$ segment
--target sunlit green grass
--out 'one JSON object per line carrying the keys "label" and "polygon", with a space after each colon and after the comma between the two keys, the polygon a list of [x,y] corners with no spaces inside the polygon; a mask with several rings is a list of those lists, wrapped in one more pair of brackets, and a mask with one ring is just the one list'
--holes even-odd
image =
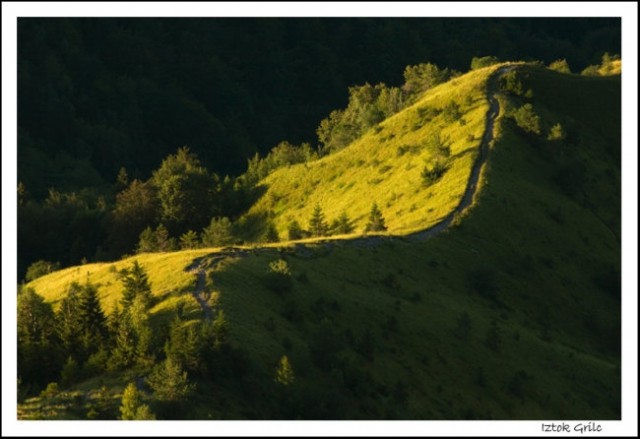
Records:
{"label": "sunlit green grass", "polygon": [[[288,224],[295,219],[305,228],[316,204],[320,205],[329,221],[335,219],[344,211],[355,224],[355,234],[361,234],[365,227],[372,204],[377,203],[383,213],[390,234],[401,234],[426,228],[438,222],[453,210],[459,203],[476,156],[484,128],[488,104],[485,87],[487,78],[497,67],[493,66],[463,75],[428,91],[418,102],[379,124],[343,150],[314,162],[301,164],[278,170],[261,182],[268,190],[250,211],[249,215],[267,214],[273,220],[281,237],[286,240]],[[429,186],[423,184],[421,174],[425,166],[434,163],[437,151],[426,146],[427,138],[438,133],[444,144],[450,147],[449,169],[440,180]],[[424,109],[438,110],[455,100],[463,114],[461,120],[448,124],[441,114],[430,120]]]}

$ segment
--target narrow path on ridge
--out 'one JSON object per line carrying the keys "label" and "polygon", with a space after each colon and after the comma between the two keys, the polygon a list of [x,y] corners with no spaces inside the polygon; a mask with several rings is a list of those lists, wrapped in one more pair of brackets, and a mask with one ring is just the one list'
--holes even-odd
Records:
{"label": "narrow path on ridge", "polygon": [[[486,90],[489,106],[486,117],[484,132],[479,147],[479,153],[472,167],[468,182],[460,202],[457,207],[438,223],[426,229],[403,236],[365,236],[335,240],[322,240],[311,243],[316,247],[324,247],[328,255],[336,245],[351,245],[359,247],[372,247],[384,242],[389,242],[399,239],[413,241],[423,241],[435,236],[448,228],[459,214],[471,205],[478,189],[478,183],[481,171],[489,155],[490,145],[494,138],[493,134],[495,122],[500,111],[499,103],[497,97],[499,76],[517,67],[509,64],[494,71],[487,80]],[[205,319],[210,320],[212,316],[212,310],[207,300],[206,293],[206,270],[212,270],[223,260],[229,257],[244,257],[250,254],[269,253],[278,253],[278,248],[268,247],[249,249],[230,247],[196,259],[184,270],[197,275],[196,285],[192,295],[202,308],[204,313]],[[294,243],[294,250],[300,257],[308,257],[314,254],[304,243]]]}

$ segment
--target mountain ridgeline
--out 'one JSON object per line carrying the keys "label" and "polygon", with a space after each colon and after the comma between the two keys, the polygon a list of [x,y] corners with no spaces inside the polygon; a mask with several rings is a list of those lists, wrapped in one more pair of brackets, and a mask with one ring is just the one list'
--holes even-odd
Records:
{"label": "mountain ridgeline", "polygon": [[[621,419],[620,144],[620,60],[609,58],[583,76],[566,72],[561,62],[548,68],[538,63],[502,63],[480,58],[470,73],[417,72],[417,78],[442,77],[385,114],[396,91],[369,86],[352,90],[350,104],[320,125],[326,148],[318,150],[284,144],[253,163],[242,179],[215,179],[186,148],[167,158],[149,181],[127,182],[117,199],[127,223],[143,229],[114,231],[114,238],[130,232],[140,253],[112,262],[89,263],[60,270],[46,263],[18,295],[19,418],[77,419]],[[216,203],[182,207],[179,203],[188,192],[236,202],[234,216],[215,209]],[[168,220],[148,225],[154,209],[160,209]]]}

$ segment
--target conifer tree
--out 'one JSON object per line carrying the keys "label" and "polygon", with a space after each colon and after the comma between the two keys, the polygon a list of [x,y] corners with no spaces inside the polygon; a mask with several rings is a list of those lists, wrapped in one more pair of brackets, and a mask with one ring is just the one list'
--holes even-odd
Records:
{"label": "conifer tree", "polygon": [[316,205],[313,212],[309,222],[309,230],[312,236],[325,236],[328,231],[328,225],[325,220],[324,214],[319,204]]}
{"label": "conifer tree", "polygon": [[280,384],[284,386],[289,386],[294,382],[295,378],[293,369],[291,365],[287,356],[283,355],[280,360],[278,366],[276,370],[276,374],[275,381]]}
{"label": "conifer tree", "polygon": [[22,383],[28,386],[32,384],[43,385],[56,379],[62,358],[59,358],[59,347],[56,332],[55,316],[50,303],[45,302],[43,298],[30,288],[20,291],[17,300],[17,351],[18,373]]}
{"label": "conifer tree", "polygon": [[198,237],[197,233],[192,230],[189,230],[180,236],[180,245],[181,249],[192,249],[197,248],[199,244]]}
{"label": "conifer tree", "polygon": [[157,245],[154,232],[150,227],[146,227],[140,234],[137,249],[137,253],[141,253],[154,252],[157,250]]}
{"label": "conifer tree", "polygon": [[154,420],[155,418],[148,405],[142,403],[141,396],[135,384],[133,383],[129,383],[123,393],[120,410],[121,415],[120,419],[125,420]]}
{"label": "conifer tree", "polygon": [[135,259],[131,268],[125,269],[120,272],[120,279],[123,286],[123,290],[121,302],[125,309],[133,303],[134,299],[139,296],[149,305],[152,299],[150,282],[148,280],[148,276],[143,268],[139,264]]}
{"label": "conifer tree", "polygon": [[107,334],[106,317],[102,309],[98,296],[96,286],[88,282],[82,287],[79,299],[79,307],[78,312],[82,321],[83,336],[82,341],[85,351],[88,355],[97,351],[105,341]]}
{"label": "conifer tree", "polygon": [[206,247],[218,247],[233,244],[234,239],[231,221],[226,217],[222,217],[220,218],[212,218],[209,226],[202,230],[202,244]]}
{"label": "conifer tree", "polygon": [[288,231],[288,236],[290,240],[297,240],[303,238],[303,231],[298,221],[294,220],[289,224]]}
{"label": "conifer tree", "polygon": [[386,231],[387,229],[383,216],[376,203],[375,202],[372,206],[370,213],[369,220],[365,228],[365,232],[371,232]]}
{"label": "conifer tree", "polygon": [[155,232],[156,250],[160,252],[165,252],[174,250],[175,246],[175,242],[173,238],[171,238],[167,229],[163,224],[159,224]]}
{"label": "conifer tree", "polygon": [[343,211],[341,215],[336,219],[334,221],[331,228],[332,232],[336,234],[348,234],[353,232],[354,227],[346,212]]}
{"label": "conifer tree", "polygon": [[164,362],[155,367],[153,371],[147,379],[149,386],[153,389],[155,397],[160,401],[171,401],[173,402],[181,400],[194,390],[194,386],[188,382],[188,376],[187,372],[183,370],[178,362],[171,358],[167,358]]}

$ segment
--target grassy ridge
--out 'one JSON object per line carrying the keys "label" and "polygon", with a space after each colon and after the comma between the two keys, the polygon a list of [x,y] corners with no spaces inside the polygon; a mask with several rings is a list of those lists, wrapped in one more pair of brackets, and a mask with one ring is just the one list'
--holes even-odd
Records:
{"label": "grassy ridge", "polygon": [[[275,225],[282,239],[287,236],[287,225],[295,219],[305,228],[316,204],[320,205],[329,221],[336,218],[344,211],[353,220],[356,234],[363,232],[372,203],[376,202],[382,210],[390,233],[401,234],[423,229],[438,222],[457,206],[464,190],[473,163],[476,157],[484,127],[488,104],[485,91],[486,80],[496,65],[469,73],[429,90],[418,102],[379,124],[343,150],[315,162],[297,165],[276,171],[263,181],[266,191],[248,213],[246,220],[256,217],[269,218]],[[438,135],[443,144],[450,148],[449,168],[440,180],[429,186],[423,184],[421,173],[425,167],[433,164],[438,153],[428,139]],[[447,121],[441,110],[452,101],[458,105],[462,115],[459,120]],[[256,237],[264,231],[254,230]]]}
{"label": "grassy ridge", "polygon": [[[290,395],[296,402],[291,417],[336,419],[617,419],[620,415],[620,299],[616,284],[620,263],[620,184],[619,77],[582,77],[526,67],[522,76],[533,92],[532,102],[542,121],[542,135],[524,134],[511,119],[501,116],[478,202],[458,225],[426,242],[395,241],[271,246],[243,257],[231,257],[208,269],[207,290],[216,292],[217,306],[225,311],[234,345],[244,348],[255,367],[252,400],[231,388],[210,388],[203,382],[189,416],[258,419],[269,414],[274,399],[267,386],[279,358],[286,353],[297,376]],[[280,170],[267,178],[268,191],[250,214],[261,215],[270,210],[282,236],[291,217],[305,225],[315,203],[320,203],[330,220],[345,209],[361,231],[372,200],[380,204],[392,234],[428,227],[454,208],[463,191],[478,141],[467,141],[469,133],[480,139],[487,106],[481,92],[490,69],[483,69],[431,90],[421,101],[381,124],[382,130],[370,132],[343,151],[315,163]],[[157,301],[155,316],[169,316],[177,300],[189,301],[193,319],[198,317],[197,303],[189,296],[196,277],[183,271],[197,256],[206,258],[214,249],[136,256],[148,273]],[[131,264],[129,259],[112,264],[93,264],[52,273],[29,284],[52,303],[59,299],[71,280],[99,282],[103,306],[109,311],[120,295],[115,270]],[[417,178],[432,152],[422,147],[415,155],[396,153],[400,145],[416,145],[430,132],[439,130],[451,141],[452,166],[436,187],[423,188]],[[461,103],[470,92],[473,104],[463,110],[466,124],[445,125],[441,115],[412,131],[420,106],[443,107],[456,92]],[[292,270],[293,289],[279,294],[269,289],[265,278],[271,261],[284,258]],[[567,131],[567,140],[559,144],[544,140],[548,129],[559,121]],[[503,109],[520,105],[516,98],[500,98]],[[385,176],[378,184],[366,182],[377,174]],[[396,192],[395,200],[387,207],[389,191]],[[155,318],[158,328],[166,319]],[[568,180],[562,174],[579,175]]]}

